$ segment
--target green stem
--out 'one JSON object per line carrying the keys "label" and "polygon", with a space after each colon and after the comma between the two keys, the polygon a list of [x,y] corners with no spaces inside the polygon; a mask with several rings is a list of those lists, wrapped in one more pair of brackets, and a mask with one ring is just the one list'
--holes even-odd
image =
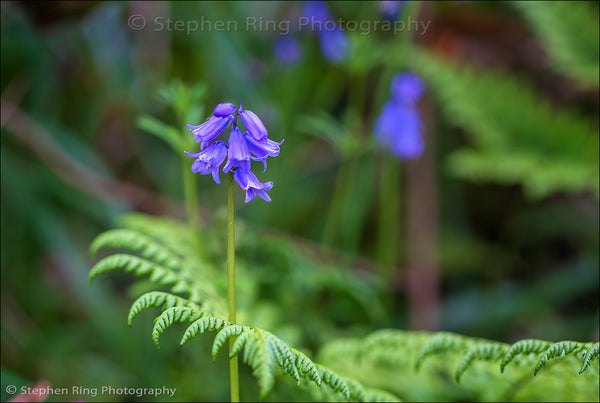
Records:
{"label": "green stem", "polygon": [[[227,232],[227,268],[228,290],[229,323],[236,324],[235,297],[235,256],[234,233],[234,174],[230,171],[228,182],[228,192],[227,209],[228,213]],[[230,380],[231,402],[239,402],[239,389],[238,364],[237,355],[230,359]],[[229,345],[229,351],[231,352],[235,338],[231,337]]]}

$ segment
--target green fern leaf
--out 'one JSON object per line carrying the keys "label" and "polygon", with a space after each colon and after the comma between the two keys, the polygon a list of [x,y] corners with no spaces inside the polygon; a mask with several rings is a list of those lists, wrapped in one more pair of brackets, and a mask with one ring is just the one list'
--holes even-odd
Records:
{"label": "green fern leaf", "polygon": [[530,84],[504,72],[477,70],[466,65],[446,61],[426,51],[416,50],[408,62],[415,71],[422,75],[438,98],[440,107],[444,110],[450,122],[465,129],[469,136],[474,148],[461,148],[448,157],[448,166],[454,175],[471,180],[485,180],[508,184],[521,184],[526,197],[539,199],[555,192],[593,192],[597,198],[600,194],[598,175],[598,131],[576,111],[564,109],[558,110],[537,94]]}
{"label": "green fern leaf", "polygon": [[189,226],[182,222],[167,217],[157,216],[151,216],[140,213],[128,213],[119,216],[117,223],[123,228],[145,234],[155,239],[174,253],[181,256],[188,257],[201,258],[196,254],[197,248],[197,233],[190,231]]}
{"label": "green fern leaf", "polygon": [[415,371],[419,370],[424,360],[429,356],[449,351],[459,351],[474,343],[474,340],[464,336],[447,332],[439,332],[432,337],[419,351],[415,363]]}
{"label": "green fern leaf", "polygon": [[334,372],[323,366],[316,364],[319,370],[319,374],[323,382],[331,387],[335,391],[342,393],[346,398],[346,399],[350,400],[351,396],[350,390],[343,378],[338,375]]}
{"label": "green fern leaf", "polygon": [[133,319],[142,311],[154,307],[162,307],[163,310],[173,307],[180,306],[185,306],[199,310],[201,307],[183,298],[168,293],[157,291],[146,293],[139,297],[132,305],[129,312],[127,320],[129,326],[131,326]]}
{"label": "green fern leaf", "polygon": [[571,341],[563,341],[554,344],[548,348],[540,358],[537,363],[534,372],[535,376],[543,366],[550,360],[556,357],[563,357],[569,354],[576,353],[585,349],[587,345],[582,343]]}
{"label": "green fern leaf", "polygon": [[242,332],[235,340],[232,346],[229,356],[229,358],[232,358],[237,355],[241,352],[241,350],[250,336],[251,336],[251,332]]}
{"label": "green fern leaf", "polygon": [[193,322],[186,330],[180,342],[181,347],[182,346],[187,343],[190,339],[194,337],[199,333],[203,333],[207,330],[220,330],[229,323],[222,319],[212,316],[204,316]]}
{"label": "green fern leaf", "polygon": [[268,342],[276,352],[275,356],[278,365],[287,373],[291,376],[296,380],[299,385],[300,382],[300,377],[297,369],[295,363],[296,360],[290,348],[283,341],[278,338],[270,334],[267,340]]}
{"label": "green fern leaf", "polygon": [[318,367],[305,355],[299,351],[291,348],[291,350],[295,357],[295,364],[297,369],[304,375],[305,375],[319,386],[323,383],[319,373]]}
{"label": "green fern leaf", "polygon": [[504,372],[505,367],[513,360],[518,356],[525,354],[538,354],[543,352],[553,343],[546,341],[534,339],[525,339],[514,343],[505,355],[501,363],[501,372]]}
{"label": "green fern leaf", "polygon": [[352,400],[357,401],[364,402],[369,401],[368,398],[367,393],[365,389],[361,384],[354,380],[348,379],[344,379],[344,380],[349,389]]}
{"label": "green fern leaf", "polygon": [[403,401],[391,393],[387,392],[383,390],[371,388],[366,389],[366,397],[365,402],[401,402]]}
{"label": "green fern leaf", "polygon": [[599,36],[598,13],[597,8],[592,7],[590,2],[544,1],[540,2],[509,2],[516,8],[528,19],[548,53],[555,61],[557,69],[566,73],[584,85],[597,89],[599,72]]}
{"label": "green fern leaf", "polygon": [[581,374],[586,370],[593,359],[599,357],[600,343],[595,343],[586,350],[584,357],[584,361],[581,369],[578,374]]}
{"label": "green fern leaf", "polygon": [[90,247],[90,254],[95,255],[99,249],[107,247],[114,248],[124,248],[140,254],[144,258],[151,260],[172,270],[178,271],[183,267],[180,259],[168,249],[142,233],[136,231],[120,229],[116,229],[107,231],[97,236],[92,243]]}
{"label": "green fern leaf", "polygon": [[268,348],[268,344],[264,339],[262,332],[257,331],[250,337],[246,343],[244,351],[244,362],[251,366],[253,370],[253,374],[258,380],[260,400],[263,400],[272,388],[274,383],[274,376],[273,372],[275,367],[275,363],[274,352]]}
{"label": "green fern leaf", "polygon": [[473,346],[467,352],[464,358],[458,367],[455,374],[455,380],[460,383],[460,379],[466,370],[470,368],[472,364],[475,360],[494,361],[498,361],[507,353],[509,346],[503,343],[485,343],[485,344]]}
{"label": "green fern leaf", "polygon": [[213,362],[215,362],[217,357],[218,352],[223,345],[229,338],[237,336],[244,332],[244,327],[237,325],[228,325],[220,330],[215,337],[212,348],[212,354]]}
{"label": "green fern leaf", "polygon": [[162,333],[175,322],[195,321],[199,319],[203,316],[203,312],[191,307],[171,307],[162,312],[162,314],[157,318],[152,331],[152,339],[158,350],[159,348],[159,338]]}
{"label": "green fern leaf", "polygon": [[134,272],[139,276],[151,273],[151,279],[156,282],[166,285],[174,284],[180,279],[171,270],[147,260],[136,256],[124,254],[116,254],[107,257],[101,260],[94,265],[89,274],[89,281],[91,284],[96,276],[113,270],[122,269],[128,272]]}

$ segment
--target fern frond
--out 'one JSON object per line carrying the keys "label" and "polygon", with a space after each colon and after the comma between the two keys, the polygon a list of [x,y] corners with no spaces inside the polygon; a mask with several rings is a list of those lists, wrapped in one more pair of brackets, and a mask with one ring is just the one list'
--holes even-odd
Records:
{"label": "fern frond", "polygon": [[295,357],[295,365],[299,372],[305,375],[316,384],[321,387],[322,380],[317,366],[305,355],[301,352],[295,349],[291,348],[291,350]]}
{"label": "fern frond", "polygon": [[138,253],[145,258],[151,260],[172,270],[181,270],[182,263],[178,256],[177,256],[168,249],[142,233],[136,231],[120,229],[113,229],[100,234],[93,241],[90,247],[90,254],[95,255],[99,249],[108,247],[113,248],[123,248]]}
{"label": "fern frond", "polygon": [[229,358],[232,358],[240,353],[246,342],[251,335],[251,333],[249,332],[242,332],[235,340],[232,346],[230,351]]}
{"label": "fern frond", "polygon": [[459,351],[464,349],[469,345],[473,344],[475,340],[464,336],[448,332],[439,332],[432,337],[419,351],[415,363],[415,371],[419,370],[424,360],[429,356],[449,351]]}
{"label": "fern frond", "polygon": [[456,176],[477,181],[483,180],[509,184],[521,184],[526,196],[533,199],[540,199],[556,192],[592,192],[599,198],[600,190],[598,178],[598,130],[577,111],[564,109],[558,110],[539,95],[530,84],[505,72],[478,70],[467,65],[446,61],[426,51],[414,50],[408,64],[422,76],[439,99],[439,104],[450,122],[465,129],[469,135],[473,148],[462,148],[448,156],[448,167]]}
{"label": "fern frond", "polygon": [[134,272],[140,276],[150,273],[152,281],[160,283],[164,285],[173,285],[181,279],[173,271],[145,259],[136,256],[125,254],[116,254],[107,257],[101,260],[94,265],[89,274],[89,280],[91,284],[95,277],[99,275],[113,270],[122,269],[127,272]]}
{"label": "fern frond", "polygon": [[244,332],[244,328],[239,325],[228,325],[221,329],[217,334],[214,339],[212,349],[212,353],[213,361],[216,361],[217,356],[218,352],[223,345],[229,338],[237,336]]}
{"label": "fern frond", "polygon": [[[512,345],[445,332],[435,333],[406,331],[388,329],[375,332],[363,339],[342,339],[329,341],[319,352],[319,362],[328,366],[342,376],[348,376],[366,386],[373,386],[397,394],[410,401],[432,401],[447,400],[472,401],[540,401],[558,399],[562,401],[588,401],[598,390],[597,372],[587,377],[579,376],[573,367],[575,361],[572,355],[577,349],[572,347],[571,356],[556,360],[557,365],[533,379],[534,354],[546,353],[553,344],[561,345],[569,350],[569,342],[553,343],[540,340],[525,340]],[[418,375],[414,370],[415,364],[434,354],[440,355],[435,366],[422,367]],[[504,360],[508,363],[512,361],[519,361],[520,365],[502,373],[498,369],[498,364]],[[589,353],[590,360],[598,355],[598,346],[594,352],[592,344],[580,343],[581,348],[590,346]],[[482,361],[476,371],[472,367],[477,360]],[[447,382],[453,374],[456,379],[458,383]],[[351,393],[362,394],[360,390],[354,391],[349,383]],[[465,383],[465,372],[471,368],[470,372]],[[526,356],[528,360],[521,360],[521,355]],[[561,354],[557,346],[557,358]]]}
{"label": "fern frond", "polygon": [[253,375],[257,378],[260,392],[259,393],[260,399],[263,400],[272,388],[274,383],[274,375],[273,371],[275,367],[275,360],[273,351],[268,348],[268,345],[261,333],[253,334],[246,342],[244,352],[243,361],[251,367],[253,371]]}
{"label": "fern frond", "polygon": [[569,354],[576,353],[585,349],[589,346],[582,343],[571,341],[564,341],[553,344],[549,347],[540,358],[537,363],[534,372],[535,376],[543,366],[550,360],[556,357],[563,357]]}
{"label": "fern frond", "polygon": [[188,226],[181,222],[171,218],[159,216],[151,216],[140,213],[127,213],[118,217],[117,224],[125,229],[134,231],[145,234],[157,240],[163,245],[176,254],[186,257],[194,253],[197,249],[196,242],[197,233],[190,231]]}
{"label": "fern frond", "polygon": [[534,339],[525,339],[517,342],[512,345],[505,355],[501,363],[501,372],[504,372],[505,367],[512,361],[517,357],[526,354],[538,354],[543,352],[553,343],[546,341]]}
{"label": "fern frond", "polygon": [[194,321],[186,330],[180,342],[181,347],[182,346],[187,343],[190,339],[194,337],[199,333],[203,333],[207,330],[220,330],[229,323],[222,319],[213,316],[209,316],[205,315],[199,319]]}
{"label": "fern frond", "polygon": [[349,401],[351,397],[350,389],[343,378],[334,372],[323,366],[317,364],[317,368],[319,369],[319,374],[323,382],[328,385],[335,391],[342,393]]}
{"label": "fern frond", "polygon": [[509,2],[527,18],[548,53],[554,60],[556,66],[552,66],[574,78],[582,84],[597,88],[599,72],[599,39],[598,11],[588,2],[542,1],[544,2]]}
{"label": "fern frond", "polygon": [[581,369],[578,374],[582,374],[588,367],[591,362],[594,358],[598,358],[599,354],[600,347],[600,343],[595,343],[586,350],[584,357],[584,361]]}
{"label": "fern frond", "polygon": [[462,361],[459,365],[456,371],[455,376],[456,381],[460,383],[460,379],[466,370],[470,368],[475,360],[492,361],[498,361],[505,355],[509,348],[505,343],[486,343],[485,344],[473,346],[467,352]]}
{"label": "fern frond", "polygon": [[366,397],[365,402],[401,402],[403,401],[393,394],[383,390],[372,388],[366,388]]}
{"label": "fern frond", "polygon": [[158,318],[157,318],[152,331],[152,339],[158,350],[159,348],[159,338],[166,329],[176,322],[195,321],[201,318],[205,314],[193,307],[177,306],[166,309]]}
{"label": "fern frond", "polygon": [[162,307],[163,310],[173,307],[180,306],[185,306],[196,309],[199,311],[201,307],[185,299],[172,294],[158,291],[146,293],[139,297],[132,305],[129,312],[127,320],[129,326],[131,326],[133,320],[141,311],[154,307]]}

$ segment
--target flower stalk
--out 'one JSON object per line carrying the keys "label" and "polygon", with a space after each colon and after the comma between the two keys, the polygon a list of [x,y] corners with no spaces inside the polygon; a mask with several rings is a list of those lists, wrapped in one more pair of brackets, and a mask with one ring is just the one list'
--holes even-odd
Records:
{"label": "flower stalk", "polygon": [[[228,295],[229,322],[236,324],[235,297],[235,265],[234,224],[234,173],[229,171],[228,178],[228,186],[227,209],[228,214],[227,225],[227,265]],[[239,387],[238,364],[237,355],[230,359],[230,380],[231,402],[239,402]],[[231,353],[235,338],[231,337],[229,344],[229,350]]]}

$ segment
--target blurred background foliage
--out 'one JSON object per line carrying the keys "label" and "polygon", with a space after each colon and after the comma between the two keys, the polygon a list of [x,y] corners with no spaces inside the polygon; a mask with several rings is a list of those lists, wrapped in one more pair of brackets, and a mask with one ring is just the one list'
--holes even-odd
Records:
{"label": "blurred background foliage", "polygon": [[[302,2],[5,2],[1,4],[2,107],[1,168],[2,384],[26,385],[43,379],[55,386],[73,385],[176,386],[178,400],[224,400],[228,391],[226,358],[207,365],[211,343],[200,336],[182,350],[176,345],[177,335],[166,333],[157,352],[150,339],[151,315],[143,316],[130,329],[124,324],[129,304],[149,286],[118,272],[87,285],[87,275],[93,263],[87,248],[97,234],[113,226],[121,213],[133,211],[185,219],[183,179],[192,177],[197,188],[201,219],[215,252],[224,244],[225,187],[182,170],[181,157],[166,144],[185,131],[183,123],[199,124],[217,102],[240,102],[263,118],[273,140],[285,139],[280,157],[269,161],[269,179],[275,182],[270,202],[236,203],[240,229],[238,256],[254,279],[240,285],[242,295],[260,295],[251,316],[283,339],[314,354],[325,341],[341,336],[361,337],[378,328],[422,329],[414,320],[420,309],[411,308],[410,268],[416,264],[411,239],[425,236],[434,250],[438,319],[426,323],[430,330],[446,330],[510,343],[522,339],[598,341],[598,231],[598,2],[405,2],[405,15],[430,24],[425,32],[348,32],[351,56],[343,63],[331,64],[320,53],[317,37],[309,32],[295,32],[302,51],[296,64],[281,63],[272,50],[283,29],[248,29],[247,17],[278,21],[299,19]],[[420,106],[425,126],[426,155],[420,161],[392,162],[371,143],[371,125],[385,101],[392,74],[411,69],[424,79],[428,91]],[[386,182],[383,175],[397,185],[398,211],[391,213],[393,256],[381,258],[380,190]],[[377,2],[331,2],[332,14],[345,20],[372,21],[383,19]],[[301,400],[309,398],[289,383],[278,383],[268,400]],[[165,28],[166,20],[200,22],[214,29],[194,32]],[[252,400],[258,391],[248,369],[243,367],[242,388]],[[195,88],[198,106],[164,89]],[[132,15],[143,15],[148,25],[138,31],[127,25]],[[238,21],[238,30],[215,30],[215,21]],[[173,110],[167,107],[171,95],[182,103]],[[182,132],[161,131],[160,120]],[[425,215],[414,213],[414,204],[424,206]]]}

